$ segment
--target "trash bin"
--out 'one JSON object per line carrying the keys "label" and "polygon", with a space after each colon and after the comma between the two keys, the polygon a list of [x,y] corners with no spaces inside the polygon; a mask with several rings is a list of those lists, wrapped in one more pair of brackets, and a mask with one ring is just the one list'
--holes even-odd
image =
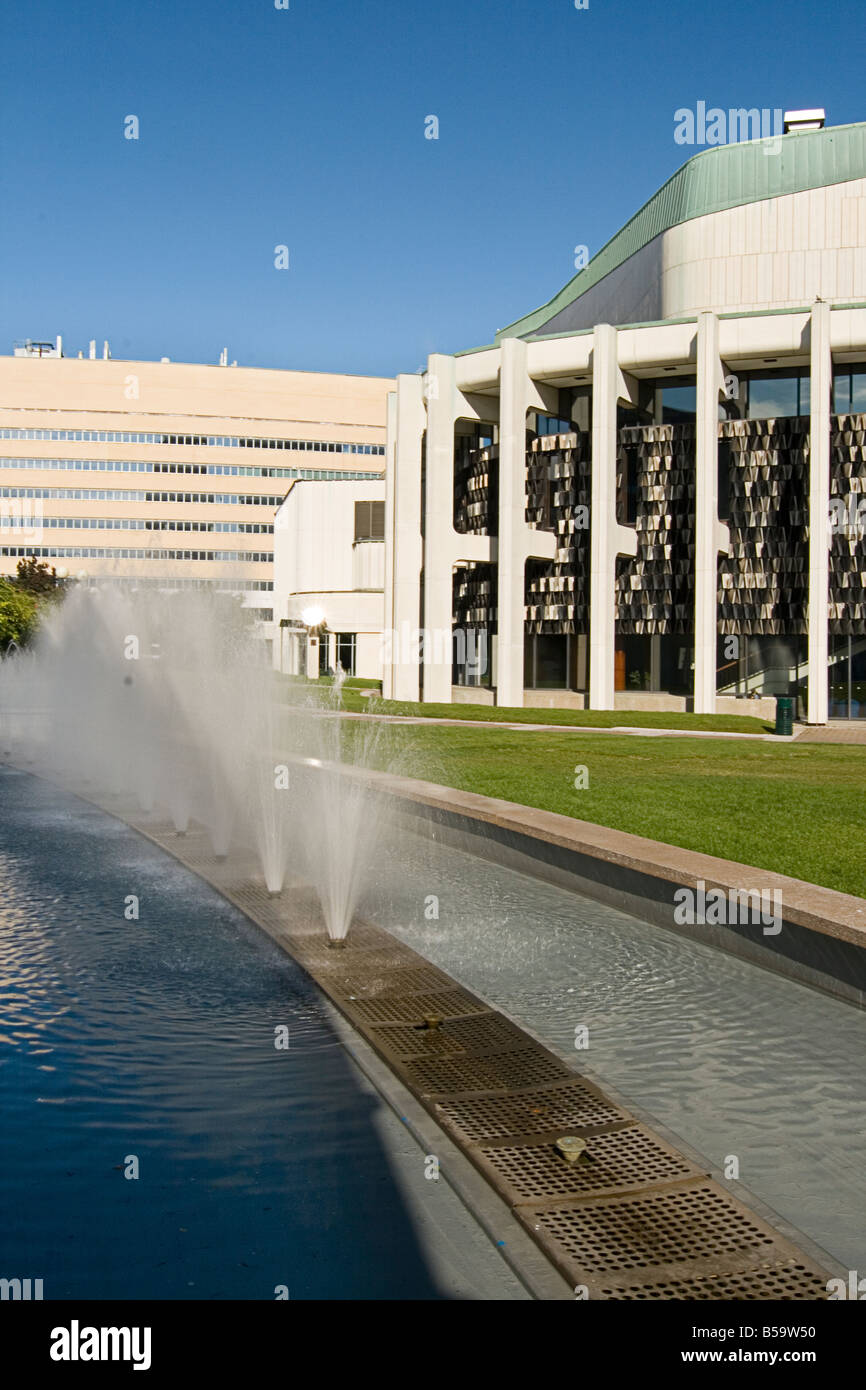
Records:
{"label": "trash bin", "polygon": [[794,702],[792,697],[777,697],[776,706],[776,717],[775,734],[781,736],[791,736],[793,732],[793,716]]}

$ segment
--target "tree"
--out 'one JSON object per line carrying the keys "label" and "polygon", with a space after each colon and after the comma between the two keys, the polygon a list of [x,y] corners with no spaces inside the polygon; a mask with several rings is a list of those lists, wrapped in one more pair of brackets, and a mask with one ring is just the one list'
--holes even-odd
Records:
{"label": "tree", "polygon": [[17,576],[14,582],[17,588],[30,594],[39,595],[53,594],[61,584],[54,567],[49,566],[47,562],[38,560],[35,555],[19,560],[17,567]]}
{"label": "tree", "polygon": [[0,579],[0,652],[5,652],[12,642],[21,647],[30,639],[37,625],[37,615],[38,603],[33,594],[18,588],[12,580]]}

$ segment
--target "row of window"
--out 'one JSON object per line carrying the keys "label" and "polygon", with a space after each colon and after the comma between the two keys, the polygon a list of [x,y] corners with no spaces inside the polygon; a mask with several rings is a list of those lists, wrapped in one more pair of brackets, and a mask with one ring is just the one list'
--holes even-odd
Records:
{"label": "row of window", "polygon": [[204,550],[137,549],[90,547],[61,547],[51,548],[42,546],[28,547],[5,546],[0,548],[0,556],[25,558],[34,555],[38,558],[54,560],[60,558],[129,559],[160,560],[182,560],[272,563],[273,552]]}
{"label": "row of window", "polygon": [[63,499],[90,501],[103,500],[137,502],[175,502],[192,504],[209,503],[214,504],[249,505],[276,508],[284,501],[283,495],[228,494],[143,491],[127,489],[44,488],[5,486],[0,488],[0,497]]}
{"label": "row of window", "polygon": [[[152,587],[190,590],[211,589],[228,592],[271,592],[273,588],[273,581],[234,579],[228,581],[223,578],[217,579],[162,577],[149,574],[126,582],[132,582],[136,588],[148,588]],[[94,582],[118,582],[114,576],[108,577],[92,576]],[[27,550],[28,555],[34,554],[32,550]],[[271,614],[273,610],[262,610]],[[166,552],[159,552],[162,558]]]}
{"label": "row of window", "polygon": [[320,481],[347,480],[370,481],[379,476],[368,471],[325,469],[247,467],[241,466],[168,463],[157,463],[149,461],[26,458],[0,456],[0,467],[71,471],[132,472],[192,474],[218,476],[271,477]]}
{"label": "row of window", "polygon": [[[804,416],[810,413],[810,377],[808,369],[777,368],[732,374],[726,378],[726,398],[719,406],[719,418],[765,419]],[[635,405],[618,408],[618,424],[693,422],[696,418],[696,388],[694,375],[671,378],[642,378],[638,384],[639,399]],[[535,435],[542,436],[589,428],[591,388],[560,389],[558,414],[536,413],[534,425]],[[840,365],[834,370],[832,409],[836,415],[866,412],[866,367],[858,363],[850,366]]]}
{"label": "row of window", "polygon": [[[149,574],[124,582],[133,584],[135,588],[150,588],[178,590],[213,590],[230,593],[269,592],[273,591],[273,581],[238,579],[227,580],[223,578],[180,578],[172,576],[156,576]],[[124,581],[116,576],[89,576],[90,582],[116,583]],[[248,604],[249,610],[258,616],[272,620],[273,609],[260,609]],[[25,552],[29,556],[34,553],[31,548]]]}
{"label": "row of window", "polygon": [[313,440],[295,440],[261,437],[209,436],[118,431],[29,429],[1,428],[0,438],[60,441],[93,441],[113,443],[153,444],[170,446],[229,447],[375,455],[383,456],[386,448],[382,445]]}
{"label": "row of window", "polygon": [[160,530],[179,531],[216,532],[254,534],[273,534],[273,524],[262,523],[210,522],[132,519],[119,518],[55,517],[45,518],[32,514],[5,516],[0,505],[0,530],[16,527],[31,530],[39,528],[58,529]]}
{"label": "row of window", "polygon": [[[745,373],[739,378],[735,376],[729,379],[731,395],[720,407],[720,418],[768,419],[807,416],[810,412],[810,375],[807,369],[793,371],[779,370]],[[696,394],[695,379],[691,377],[672,382],[657,380],[641,384],[641,391],[651,388],[662,396],[654,412],[663,424],[693,421],[696,417]],[[866,374],[860,366],[847,370],[839,369],[834,373],[832,410],[834,414],[860,413],[866,411]],[[641,404],[647,409],[650,404],[648,399]]]}

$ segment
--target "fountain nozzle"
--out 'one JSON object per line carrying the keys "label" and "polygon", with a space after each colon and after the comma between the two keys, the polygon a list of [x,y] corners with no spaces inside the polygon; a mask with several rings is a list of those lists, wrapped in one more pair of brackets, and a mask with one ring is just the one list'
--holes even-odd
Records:
{"label": "fountain nozzle", "polygon": [[339,949],[345,949],[346,943],[345,938],[329,938],[327,944],[328,948],[336,950]]}

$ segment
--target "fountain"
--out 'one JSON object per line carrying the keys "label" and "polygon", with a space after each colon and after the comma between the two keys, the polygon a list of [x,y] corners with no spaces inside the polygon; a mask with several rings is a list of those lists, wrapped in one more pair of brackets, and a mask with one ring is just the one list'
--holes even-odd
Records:
{"label": "fountain", "polygon": [[301,698],[289,705],[249,614],[232,596],[116,584],[91,589],[78,588],[47,616],[34,647],[4,661],[0,670],[0,727],[12,760],[29,761],[46,775],[120,797],[170,821],[180,837],[195,823],[206,829],[215,858],[223,861],[234,848],[256,852],[267,892],[276,899],[283,892],[288,869],[315,886],[330,939],[345,942],[368,862],[373,857],[379,817],[368,781],[346,766],[363,762],[374,750],[367,730],[348,729],[338,709],[339,685],[328,708]]}

